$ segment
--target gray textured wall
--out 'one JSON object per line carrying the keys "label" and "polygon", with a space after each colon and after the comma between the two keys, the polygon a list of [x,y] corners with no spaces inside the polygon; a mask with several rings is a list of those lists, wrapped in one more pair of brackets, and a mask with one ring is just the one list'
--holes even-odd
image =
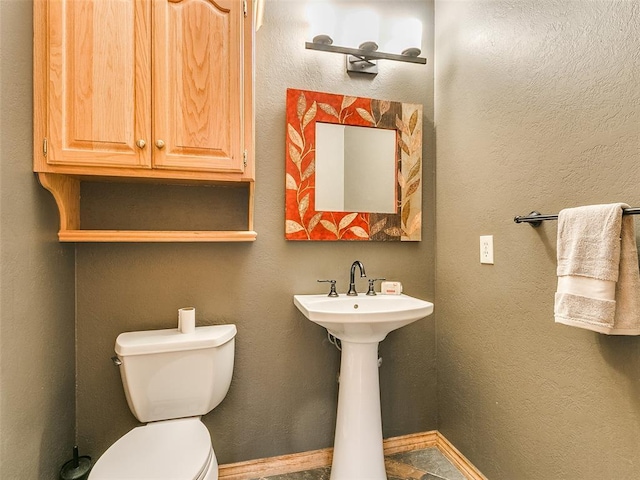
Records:
{"label": "gray textured wall", "polygon": [[[513,216],[536,210],[554,214],[564,207],[621,201],[640,206],[640,60],[637,41],[640,36],[640,2],[633,1],[498,0],[492,1],[440,1],[436,2],[437,222],[437,268],[439,429],[492,480],[557,479],[636,479],[640,471],[640,337],[611,337],[553,323],[556,222],[547,222],[538,229],[512,223]],[[479,235],[494,234],[495,266],[478,264]]]}
{"label": "gray textured wall", "polygon": [[[555,223],[537,229],[512,223],[512,217],[536,209],[551,213],[568,206],[621,200],[640,206],[639,110],[638,1],[442,1],[437,4],[438,219],[437,282],[439,400],[436,406],[434,317],[391,334],[381,345],[385,436],[434,429],[437,411],[440,430],[491,479],[635,479],[640,458],[640,343],[637,338],[609,337],[553,324],[552,301],[555,284]],[[359,257],[371,273],[402,279],[409,294],[434,300],[434,160],[432,44],[424,41],[429,67],[385,63],[374,81],[346,77],[339,57],[303,50],[302,7],[296,2],[268,1],[267,21],[257,38],[257,243],[249,245],[81,245],[77,246],[78,322],[78,435],[81,446],[95,456],[136,423],[126,406],[117,371],[109,362],[115,337],[123,330],[171,327],[177,307],[194,304],[203,323],[235,322],[239,329],[234,380],[227,399],[206,418],[221,463],[330,446],[335,412],[338,353],[325,341],[322,329],[304,320],[291,303],[292,293],[320,291],[314,279],[334,275],[344,290],[349,262]],[[56,243],[57,215],[52,198],[31,176],[31,3],[27,0],[1,1],[0,259],[0,478],[53,478],[73,441],[73,310],[74,306],[73,247]],[[425,107],[425,241],[409,245],[288,243],[283,240],[284,91],[289,86],[423,103]],[[494,234],[496,265],[478,264],[478,235]],[[407,2],[431,26],[431,3]],[[125,190],[106,193],[96,184],[87,194],[127,197]],[[378,9],[406,7],[376,3]]]}
{"label": "gray textured wall", "polygon": [[72,245],[62,245],[57,242],[58,214],[52,198],[38,183],[32,171],[32,2],[27,0],[0,1],[0,292],[0,479],[57,479],[60,466],[71,457],[75,423],[74,390],[74,250]]}
{"label": "gray textured wall", "polygon": [[[406,293],[429,300],[434,298],[434,208],[433,51],[432,39],[433,3],[415,0],[404,2],[370,2],[383,16],[402,11],[420,17],[425,25],[424,55],[430,59],[427,66],[382,62],[376,78],[349,78],[344,70],[344,56],[305,50],[305,1],[268,1],[264,25],[257,35],[256,70],[256,162],[257,166],[255,224],[259,239],[253,244],[191,244],[159,245],[78,244],[77,249],[77,417],[79,442],[96,457],[137,423],[127,407],[118,372],[110,363],[115,337],[122,331],[173,327],[179,306],[195,305],[200,323],[234,322],[238,328],[234,377],[226,400],[203,420],[209,428],[220,463],[225,463],[332,446],[337,394],[336,378],[340,353],[326,341],[326,331],[305,319],[292,304],[293,293],[322,293],[326,287],[315,284],[318,278],[337,278],[339,291],[347,291],[349,265],[356,259],[362,260],[369,274],[403,281]],[[284,180],[285,92],[290,87],[424,104],[424,222],[422,242],[399,244],[364,243],[288,242],[284,240]],[[380,347],[383,360],[381,379],[384,433],[387,437],[436,428],[435,316],[390,334]],[[88,184],[82,195],[103,195],[101,186]],[[92,221],[110,220],[109,214],[95,209]],[[215,211],[208,202],[200,207],[204,212]],[[119,189],[105,197],[118,201]]]}

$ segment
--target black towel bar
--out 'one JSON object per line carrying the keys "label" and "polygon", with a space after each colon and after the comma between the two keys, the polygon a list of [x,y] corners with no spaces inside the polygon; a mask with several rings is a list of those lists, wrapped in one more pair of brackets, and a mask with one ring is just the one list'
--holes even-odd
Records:
{"label": "black towel bar", "polygon": [[[518,216],[514,217],[514,223],[529,223],[532,227],[537,227],[541,225],[542,221],[553,220],[558,220],[558,214],[541,214],[536,211],[532,211],[529,215],[523,216]],[[623,210],[623,215],[635,215],[640,214],[640,208],[627,208]]]}

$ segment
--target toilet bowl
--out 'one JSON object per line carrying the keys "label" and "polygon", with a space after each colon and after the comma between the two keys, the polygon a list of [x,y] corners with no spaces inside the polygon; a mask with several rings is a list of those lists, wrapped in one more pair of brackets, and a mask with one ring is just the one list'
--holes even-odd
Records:
{"label": "toilet bowl", "polygon": [[176,329],[123,333],[116,340],[116,351],[128,405],[138,420],[149,423],[132,429],[113,444],[97,461],[89,476],[89,480],[218,480],[218,465],[208,430],[199,418],[217,406],[226,395],[230,384],[233,367],[235,325],[197,327],[194,333],[183,334]]}
{"label": "toilet bowl", "polygon": [[105,452],[91,471],[90,480],[154,479],[159,480],[217,480],[217,463],[208,430],[198,417],[184,419],[155,422],[135,428],[122,437]]}

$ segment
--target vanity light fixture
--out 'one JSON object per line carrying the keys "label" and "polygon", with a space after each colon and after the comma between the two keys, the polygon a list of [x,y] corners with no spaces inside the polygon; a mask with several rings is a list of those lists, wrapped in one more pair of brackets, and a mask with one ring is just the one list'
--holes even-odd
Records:
{"label": "vanity light fixture", "polygon": [[[356,9],[340,17],[344,19],[339,29],[336,20],[337,16],[329,4],[325,2],[313,2],[308,11],[308,17],[311,31],[313,38],[311,42],[305,42],[306,49],[345,54],[347,72],[367,73],[374,75],[378,73],[377,60],[381,59],[420,64],[427,64],[426,58],[420,57],[421,49],[422,26],[420,21],[414,18],[397,20],[391,24],[388,33],[389,38],[384,47],[392,52],[397,51],[402,53],[387,53],[379,51],[380,32],[378,16],[369,9]],[[357,45],[357,47],[333,45],[339,31],[346,32],[342,41],[347,45]]]}

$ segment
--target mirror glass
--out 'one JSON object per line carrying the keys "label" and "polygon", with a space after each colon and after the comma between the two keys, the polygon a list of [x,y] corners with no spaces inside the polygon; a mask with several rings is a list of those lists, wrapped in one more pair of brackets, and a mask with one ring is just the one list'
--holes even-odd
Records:
{"label": "mirror glass", "polygon": [[304,90],[288,89],[286,107],[285,182],[285,238],[289,240],[421,241],[422,200],[422,105]]}
{"label": "mirror glass", "polygon": [[317,211],[396,213],[396,130],[316,122],[316,162],[315,205]]}

